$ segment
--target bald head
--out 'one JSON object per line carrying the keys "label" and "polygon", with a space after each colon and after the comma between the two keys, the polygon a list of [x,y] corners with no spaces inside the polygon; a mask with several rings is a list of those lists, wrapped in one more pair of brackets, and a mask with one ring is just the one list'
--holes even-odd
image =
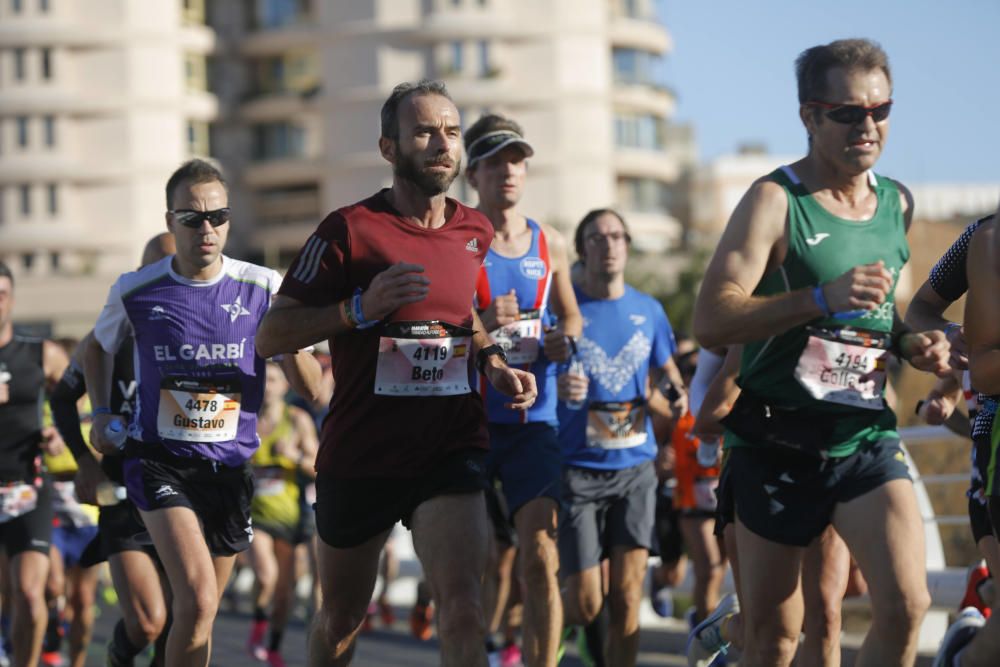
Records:
{"label": "bald head", "polygon": [[142,267],[152,264],[166,257],[176,253],[176,246],[173,234],[165,232],[157,235],[150,239],[144,249],[141,262]]}

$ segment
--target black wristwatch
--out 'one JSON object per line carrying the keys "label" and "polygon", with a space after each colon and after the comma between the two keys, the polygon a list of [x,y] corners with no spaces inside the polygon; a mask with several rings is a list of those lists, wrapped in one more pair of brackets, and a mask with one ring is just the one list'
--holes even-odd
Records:
{"label": "black wristwatch", "polygon": [[492,344],[478,350],[476,357],[476,367],[480,374],[484,374],[484,371],[487,357],[494,355],[498,355],[507,364],[507,357],[502,347],[496,344]]}

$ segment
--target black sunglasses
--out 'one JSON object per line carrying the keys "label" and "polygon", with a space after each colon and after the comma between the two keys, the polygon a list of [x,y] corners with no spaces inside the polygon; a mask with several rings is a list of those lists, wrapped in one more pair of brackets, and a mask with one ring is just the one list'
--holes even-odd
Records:
{"label": "black sunglasses", "polygon": [[175,221],[187,227],[195,229],[201,228],[205,220],[208,220],[212,227],[217,227],[230,222],[230,208],[227,207],[209,211],[199,211],[187,209],[170,210],[167,212],[174,216]]}
{"label": "black sunglasses", "polygon": [[893,103],[891,99],[885,102],[871,106],[867,106],[843,104],[834,104],[817,101],[805,102],[806,106],[818,107],[827,110],[825,116],[831,120],[841,124],[854,125],[863,122],[868,115],[877,123],[883,121],[888,117]]}

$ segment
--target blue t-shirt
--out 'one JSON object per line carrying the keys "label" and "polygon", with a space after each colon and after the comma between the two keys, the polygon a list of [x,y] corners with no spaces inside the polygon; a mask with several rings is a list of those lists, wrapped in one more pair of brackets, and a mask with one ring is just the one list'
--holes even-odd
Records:
{"label": "blue t-shirt", "polygon": [[507,257],[490,249],[478,274],[474,303],[477,309],[484,310],[497,297],[508,293],[513,289],[517,297],[521,321],[490,333],[494,340],[503,347],[511,365],[533,373],[538,387],[538,396],[532,407],[525,411],[515,410],[504,407],[512,399],[493,388],[483,376],[479,377],[480,392],[485,401],[490,423],[556,422],[556,366],[546,357],[541,344],[545,328],[552,324],[553,318],[548,308],[552,279],[551,262],[546,238],[540,224],[528,218],[527,223],[532,232],[531,244],[524,255],[517,257]]}
{"label": "blue t-shirt", "polygon": [[624,296],[615,300],[593,299],[574,287],[583,319],[583,331],[578,343],[578,354],[589,380],[587,403],[581,410],[570,410],[562,400],[558,404],[559,438],[565,464],[579,467],[612,470],[626,469],[655,458],[656,446],[651,419],[644,405],[650,367],[663,367],[675,351],[674,334],[661,304],[648,295],[626,285]]}

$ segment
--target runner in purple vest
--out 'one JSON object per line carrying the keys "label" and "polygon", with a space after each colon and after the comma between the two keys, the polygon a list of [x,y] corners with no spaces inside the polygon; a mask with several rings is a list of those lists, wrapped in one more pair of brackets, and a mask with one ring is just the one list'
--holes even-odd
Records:
{"label": "runner in purple vest", "polygon": [[[173,593],[173,620],[167,644],[167,667],[208,666],[212,627],[219,599],[232,568],[235,554],[246,549],[254,536],[249,515],[254,481],[247,461],[257,447],[256,414],[261,406],[264,384],[264,359],[256,354],[253,335],[281,281],[279,273],[222,255],[229,228],[230,214],[226,184],[220,172],[205,161],[193,160],[181,166],[167,182],[167,228],[176,236],[177,254],[119,278],[113,286],[85,356],[86,381],[93,406],[92,441],[106,455],[123,455],[128,498],[137,506],[165,568]],[[129,335],[134,335],[137,402],[122,448],[109,439],[106,429],[117,416],[108,408],[113,356]],[[308,397],[318,392],[319,364],[308,354],[289,354],[281,362],[295,389]]]}

